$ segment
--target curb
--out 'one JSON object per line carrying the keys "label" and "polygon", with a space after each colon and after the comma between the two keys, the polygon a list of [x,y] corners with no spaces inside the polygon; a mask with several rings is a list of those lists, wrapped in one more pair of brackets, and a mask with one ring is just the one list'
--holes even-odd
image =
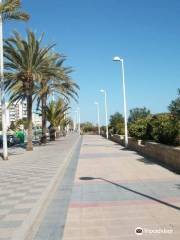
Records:
{"label": "curb", "polygon": [[21,228],[16,230],[12,238],[12,240],[22,240],[31,239],[30,236],[39,226],[39,224],[47,207],[50,202],[52,197],[55,192],[59,182],[61,181],[64,175],[66,169],[70,162],[73,153],[76,148],[80,142],[81,138],[81,137],[78,136],[76,141],[75,143],[70,150],[68,154],[65,158],[62,164],[57,171],[57,172],[48,185],[42,196],[40,198],[36,205],[31,211],[28,217],[23,223],[21,226]]}

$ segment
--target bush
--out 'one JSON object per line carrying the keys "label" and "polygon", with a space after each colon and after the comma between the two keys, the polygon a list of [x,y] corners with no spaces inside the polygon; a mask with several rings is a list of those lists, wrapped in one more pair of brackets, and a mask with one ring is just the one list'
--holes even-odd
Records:
{"label": "bush", "polygon": [[98,131],[98,127],[93,125],[93,124],[89,122],[86,122],[81,124],[81,128],[84,133],[92,132],[93,133],[97,133]]}
{"label": "bush", "polygon": [[151,119],[150,124],[152,126],[152,130],[150,134],[152,138],[153,139],[158,142],[165,144],[172,145],[176,145],[177,143],[177,139],[179,135],[180,123],[180,122],[171,115],[169,114],[161,114]]}
{"label": "bush", "polygon": [[139,119],[143,119],[149,116],[150,116],[151,113],[150,110],[145,107],[141,108],[134,108],[130,110],[129,119],[128,117],[128,122],[131,123],[135,122]]}
{"label": "bush", "polygon": [[129,124],[129,132],[130,136],[135,137],[137,139],[147,140],[149,136],[148,137],[147,130],[147,129],[149,118],[142,118],[137,120],[133,123]]}
{"label": "bush", "polygon": [[129,125],[129,132],[130,136],[137,138],[135,139],[149,140],[153,140],[157,142],[170,145],[174,145],[178,144],[178,138],[180,135],[180,121],[179,121],[171,115],[166,113],[165,114],[161,114],[155,115],[151,117],[139,119]]}
{"label": "bush", "polygon": [[116,134],[123,135],[124,133],[124,119],[122,115],[123,114],[121,114],[117,112],[116,113],[110,116],[109,130],[112,134]]}

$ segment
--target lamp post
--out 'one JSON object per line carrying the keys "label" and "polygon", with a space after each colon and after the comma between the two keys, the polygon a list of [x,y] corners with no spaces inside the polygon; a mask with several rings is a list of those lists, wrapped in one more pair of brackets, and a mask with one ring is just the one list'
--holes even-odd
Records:
{"label": "lamp post", "polygon": [[97,113],[98,127],[98,132],[100,136],[100,123],[99,110],[99,103],[98,102],[94,102],[94,103],[97,107]]}
{"label": "lamp post", "polygon": [[127,122],[127,112],[126,97],[126,90],[125,85],[124,70],[124,60],[118,56],[115,56],[113,59],[113,61],[117,62],[121,62],[122,70],[123,87],[123,91],[124,107],[124,116],[125,132],[125,147],[129,146],[128,145],[128,137]]}
{"label": "lamp post", "polygon": [[76,129],[77,120],[78,116],[77,117],[78,112],[76,111],[74,111],[75,115],[74,116],[74,132]]}
{"label": "lamp post", "polygon": [[108,130],[108,120],[107,107],[107,95],[106,90],[101,89],[100,92],[104,93],[105,107],[106,122],[106,137],[108,140],[109,135]]}
{"label": "lamp post", "polygon": [[[7,134],[6,117],[6,106],[5,99],[4,82],[4,68],[3,51],[3,25],[2,16],[0,13],[0,73],[1,95],[1,99],[2,117],[2,125],[3,143],[3,159],[6,160],[8,159],[7,142]],[[2,0],[0,0],[0,3],[2,3]]]}
{"label": "lamp post", "polygon": [[81,119],[80,121],[81,118],[80,109],[78,106],[77,110],[78,114],[78,128],[79,136],[81,134],[80,123]]}

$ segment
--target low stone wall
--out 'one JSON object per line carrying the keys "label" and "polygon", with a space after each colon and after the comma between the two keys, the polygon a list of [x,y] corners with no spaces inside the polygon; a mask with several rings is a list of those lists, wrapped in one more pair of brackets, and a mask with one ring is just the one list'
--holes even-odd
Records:
{"label": "low stone wall", "polygon": [[[180,147],[174,147],[158,143],[149,141],[145,142],[141,140],[137,140],[133,138],[129,137],[128,140],[128,146],[129,148],[138,152],[144,156],[146,156],[163,163],[172,168],[178,171],[180,171]],[[122,145],[124,145],[124,137],[119,135],[113,135],[111,136],[110,137],[110,141],[111,140],[118,143]]]}

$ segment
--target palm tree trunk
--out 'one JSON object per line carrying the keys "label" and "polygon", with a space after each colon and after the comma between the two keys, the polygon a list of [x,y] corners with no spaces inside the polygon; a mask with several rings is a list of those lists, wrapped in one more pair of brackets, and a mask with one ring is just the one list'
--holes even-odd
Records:
{"label": "palm tree trunk", "polygon": [[28,91],[27,98],[27,113],[28,129],[27,144],[26,150],[28,151],[32,151],[33,150],[32,135],[33,137],[32,130],[32,95],[30,91]]}
{"label": "palm tree trunk", "polygon": [[56,139],[56,131],[55,127],[51,127],[49,131],[50,135],[50,141],[55,141]]}
{"label": "palm tree trunk", "polygon": [[42,134],[41,141],[42,143],[46,143],[47,142],[46,133],[46,129],[47,131],[46,126],[47,119],[46,114],[46,108],[47,96],[45,93],[42,97],[41,104],[42,102]]}

